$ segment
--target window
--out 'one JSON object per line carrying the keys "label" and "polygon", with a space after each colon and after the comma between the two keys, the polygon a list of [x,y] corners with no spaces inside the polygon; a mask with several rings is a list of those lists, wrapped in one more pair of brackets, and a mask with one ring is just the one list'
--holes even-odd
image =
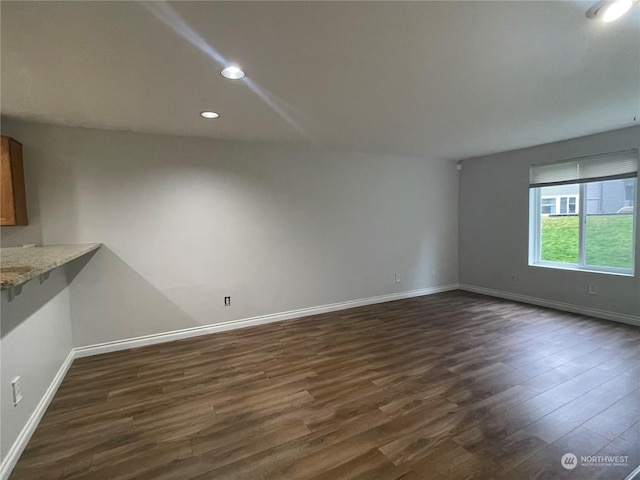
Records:
{"label": "window", "polygon": [[542,214],[555,214],[556,212],[556,199],[554,198],[548,198],[548,197],[542,199]]}
{"label": "window", "polygon": [[541,197],[541,213],[544,215],[551,215],[555,214],[566,215],[577,214],[577,195],[565,196],[552,195],[553,191],[548,191]]}
{"label": "window", "polygon": [[633,205],[634,200],[635,196],[634,191],[635,190],[634,186],[631,181],[627,181],[625,185],[625,206],[629,206]]}
{"label": "window", "polygon": [[532,165],[530,173],[530,232],[529,261],[531,265],[626,274],[633,274],[635,247],[638,150],[591,157],[550,164]]}
{"label": "window", "polygon": [[576,214],[577,212],[576,208],[577,202],[577,196],[571,196],[569,197],[561,197],[560,200],[561,204],[560,209],[560,214]]}

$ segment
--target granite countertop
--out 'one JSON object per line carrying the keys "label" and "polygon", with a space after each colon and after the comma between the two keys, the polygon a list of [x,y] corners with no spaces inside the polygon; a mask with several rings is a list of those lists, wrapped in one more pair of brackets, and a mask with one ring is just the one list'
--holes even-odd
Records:
{"label": "granite countertop", "polygon": [[33,278],[48,272],[77,258],[98,249],[102,245],[99,243],[90,243],[86,244],[58,245],[43,246],[0,248],[0,285],[2,291],[25,283]]}

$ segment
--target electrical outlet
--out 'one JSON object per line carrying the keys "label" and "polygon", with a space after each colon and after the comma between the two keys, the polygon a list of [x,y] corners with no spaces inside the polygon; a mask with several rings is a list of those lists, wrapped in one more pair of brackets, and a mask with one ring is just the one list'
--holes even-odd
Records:
{"label": "electrical outlet", "polygon": [[592,283],[590,283],[588,289],[588,294],[591,295],[598,295],[598,287],[596,284]]}
{"label": "electrical outlet", "polygon": [[229,306],[231,305],[231,301],[230,296],[226,296],[225,298],[224,296],[224,304],[225,306]]}
{"label": "electrical outlet", "polygon": [[20,377],[19,376],[14,378],[11,382],[13,396],[13,400],[14,406],[17,406],[20,401],[21,401],[23,397],[21,389],[20,381]]}
{"label": "electrical outlet", "polygon": [[399,273],[395,273],[395,281],[396,283],[400,283],[401,280],[400,275]]}
{"label": "electrical outlet", "polygon": [[517,279],[517,275],[516,273],[512,273],[511,275],[511,279],[512,281],[516,281]]}

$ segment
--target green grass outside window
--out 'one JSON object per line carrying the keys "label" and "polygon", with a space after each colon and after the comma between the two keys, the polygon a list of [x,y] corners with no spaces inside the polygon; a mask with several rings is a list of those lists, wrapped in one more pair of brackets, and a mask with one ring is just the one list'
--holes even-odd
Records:
{"label": "green grass outside window", "polygon": [[[633,215],[625,214],[614,214],[610,215],[587,215],[586,238],[586,265],[622,268],[632,268],[633,234]],[[579,218],[575,216],[560,216],[556,217],[542,217],[542,223],[541,260],[546,261],[578,264],[579,226]]]}

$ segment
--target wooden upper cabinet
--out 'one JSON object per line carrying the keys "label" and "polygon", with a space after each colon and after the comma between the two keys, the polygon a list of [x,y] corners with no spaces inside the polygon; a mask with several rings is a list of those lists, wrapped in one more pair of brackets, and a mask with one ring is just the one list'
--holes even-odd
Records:
{"label": "wooden upper cabinet", "polygon": [[27,225],[28,221],[27,219],[26,198],[22,154],[22,144],[12,138],[5,136],[1,136],[0,201],[1,212],[0,225],[5,226],[18,226]]}

